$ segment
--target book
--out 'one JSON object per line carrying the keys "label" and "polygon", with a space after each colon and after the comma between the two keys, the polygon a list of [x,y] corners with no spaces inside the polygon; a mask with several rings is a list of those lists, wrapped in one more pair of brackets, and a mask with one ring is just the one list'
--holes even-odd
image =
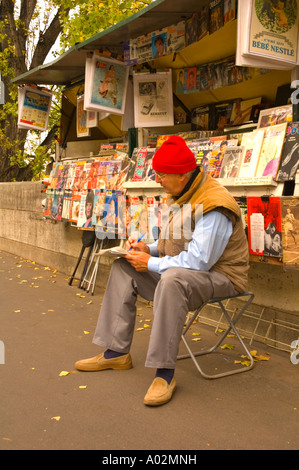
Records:
{"label": "book", "polygon": [[291,267],[298,267],[299,263],[299,197],[280,197],[281,208],[282,228],[283,256],[283,263]]}
{"label": "book", "polygon": [[62,221],[69,221],[70,215],[71,206],[72,198],[72,190],[68,189],[67,188],[64,192],[63,206],[62,211]]}
{"label": "book", "polygon": [[118,257],[125,256],[130,253],[125,249],[120,246],[115,246],[115,247],[104,249],[99,250],[97,253],[97,255],[101,256],[114,257]]}
{"label": "book", "polygon": [[247,197],[247,199],[249,246],[249,254],[261,255],[278,258],[282,258],[282,233],[281,214],[280,197],[250,197]]}
{"label": "book", "polygon": [[263,141],[259,158],[255,175],[257,177],[270,176],[275,180],[277,173],[280,161],[282,149],[285,137],[287,123],[285,123],[267,127],[265,129]]}
{"label": "book", "polygon": [[243,147],[227,147],[224,154],[220,171],[219,178],[233,178],[237,176],[239,171],[240,162],[241,162],[244,150]]}
{"label": "book", "polygon": [[224,0],[224,24],[225,24],[232,20],[236,18],[236,0]]}
{"label": "book", "polygon": [[209,30],[210,34],[214,33],[215,32],[222,27],[223,27],[224,21],[224,5],[223,0],[211,0],[209,5],[210,11],[210,19]]}
{"label": "book", "polygon": [[297,170],[299,167],[299,122],[292,122],[287,125],[287,129],[281,157],[280,164],[278,171],[276,180],[280,182],[292,180],[295,180]]}
{"label": "book", "polygon": [[264,130],[262,129],[242,134],[241,145],[245,149],[240,163],[240,167],[238,175],[239,178],[247,178],[254,177],[258,161],[262,146],[264,135]]}
{"label": "book", "polygon": [[279,124],[286,122],[292,122],[292,114],[293,110],[292,108],[292,104],[286,104],[288,105],[271,108],[261,109],[259,113],[258,124],[258,128],[262,128]]}
{"label": "book", "polygon": [[249,121],[250,119],[251,114],[253,106],[257,105],[261,103],[261,97],[260,97],[248,100],[240,100],[236,101],[233,105],[231,117],[230,122],[231,125],[240,125]]}
{"label": "book", "polygon": [[203,5],[199,13],[199,18],[198,37],[198,41],[202,39],[204,37],[209,34],[209,5],[205,5],[204,7]]}
{"label": "book", "polygon": [[208,130],[209,128],[210,116],[210,109],[209,105],[204,105],[206,106],[199,106],[191,110],[191,122],[193,126],[197,129],[202,130]]}

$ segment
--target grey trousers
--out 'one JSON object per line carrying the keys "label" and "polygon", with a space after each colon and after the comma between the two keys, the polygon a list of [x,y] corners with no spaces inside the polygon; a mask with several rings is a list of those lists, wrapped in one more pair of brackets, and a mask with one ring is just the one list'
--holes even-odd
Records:
{"label": "grey trousers", "polygon": [[175,368],[180,339],[187,313],[196,309],[206,301],[214,297],[238,294],[233,285],[224,275],[214,271],[208,272],[203,272],[181,268],[171,268],[161,275],[149,272],[143,273],[137,272],[124,258],[114,260],[111,270],[98,320],[93,342],[98,345],[118,352],[129,353],[135,328],[137,294],[153,303],[154,318],[145,365],[146,367],[161,368]]}

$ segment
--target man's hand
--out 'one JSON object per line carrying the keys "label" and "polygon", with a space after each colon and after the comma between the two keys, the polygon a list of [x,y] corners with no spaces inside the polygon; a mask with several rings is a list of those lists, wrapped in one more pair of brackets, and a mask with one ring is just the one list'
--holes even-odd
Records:
{"label": "man's hand", "polygon": [[125,257],[130,264],[139,272],[148,272],[148,266],[147,268],[149,258],[152,256],[146,252],[142,251],[136,251],[132,249],[129,254],[125,256]]}

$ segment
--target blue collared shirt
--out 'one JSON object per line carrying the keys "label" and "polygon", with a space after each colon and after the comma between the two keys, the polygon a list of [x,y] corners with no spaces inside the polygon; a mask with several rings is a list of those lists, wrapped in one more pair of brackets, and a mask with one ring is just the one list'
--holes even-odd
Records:
{"label": "blue collared shirt", "polygon": [[224,215],[217,211],[211,211],[200,218],[196,224],[191,240],[188,244],[186,251],[182,251],[179,255],[173,257],[169,256],[165,256],[160,258],[157,249],[158,241],[149,245],[151,257],[148,262],[148,270],[156,273],[161,274],[168,269],[177,267],[203,271],[209,271],[213,265],[217,262],[223,253],[226,246],[232,233],[232,222]]}

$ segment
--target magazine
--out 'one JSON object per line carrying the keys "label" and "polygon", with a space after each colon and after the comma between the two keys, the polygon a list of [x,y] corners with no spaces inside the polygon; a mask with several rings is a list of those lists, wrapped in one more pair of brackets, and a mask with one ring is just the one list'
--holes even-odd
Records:
{"label": "magazine", "polygon": [[214,33],[216,31],[222,27],[223,27],[224,21],[224,5],[223,0],[211,0],[209,6],[210,4],[210,26],[209,30],[210,34]]}
{"label": "magazine", "polygon": [[283,251],[283,263],[291,267],[295,267],[299,265],[299,197],[280,197],[281,207],[282,229]]}
{"label": "magazine", "polygon": [[243,147],[227,147],[224,154],[220,171],[219,178],[235,178],[238,174],[240,163],[242,159],[244,150]]}
{"label": "magazine", "polygon": [[247,197],[248,225],[249,229],[248,233],[249,237],[249,254],[262,255],[278,258],[282,258],[282,235],[281,216],[280,197]]}
{"label": "magazine", "polygon": [[262,146],[264,135],[264,131],[265,130],[261,129],[246,133],[242,135],[241,145],[244,150],[243,157],[240,163],[240,169],[238,175],[239,178],[249,178],[254,177],[258,161]]}
{"label": "magazine", "polygon": [[282,149],[284,142],[286,130],[287,123],[285,123],[265,128],[264,136],[261,150],[256,171],[255,176],[258,177],[266,176],[270,176],[275,180],[277,173],[280,161]]}
{"label": "magazine", "polygon": [[280,182],[292,180],[295,180],[297,170],[299,167],[299,122],[293,122],[288,124],[287,131],[284,144],[283,146],[281,159],[279,168],[276,180]]}
{"label": "magazine", "polygon": [[115,257],[119,257],[126,256],[129,252],[125,249],[120,246],[115,246],[115,247],[104,249],[99,250],[97,253],[97,255],[102,256]]}

